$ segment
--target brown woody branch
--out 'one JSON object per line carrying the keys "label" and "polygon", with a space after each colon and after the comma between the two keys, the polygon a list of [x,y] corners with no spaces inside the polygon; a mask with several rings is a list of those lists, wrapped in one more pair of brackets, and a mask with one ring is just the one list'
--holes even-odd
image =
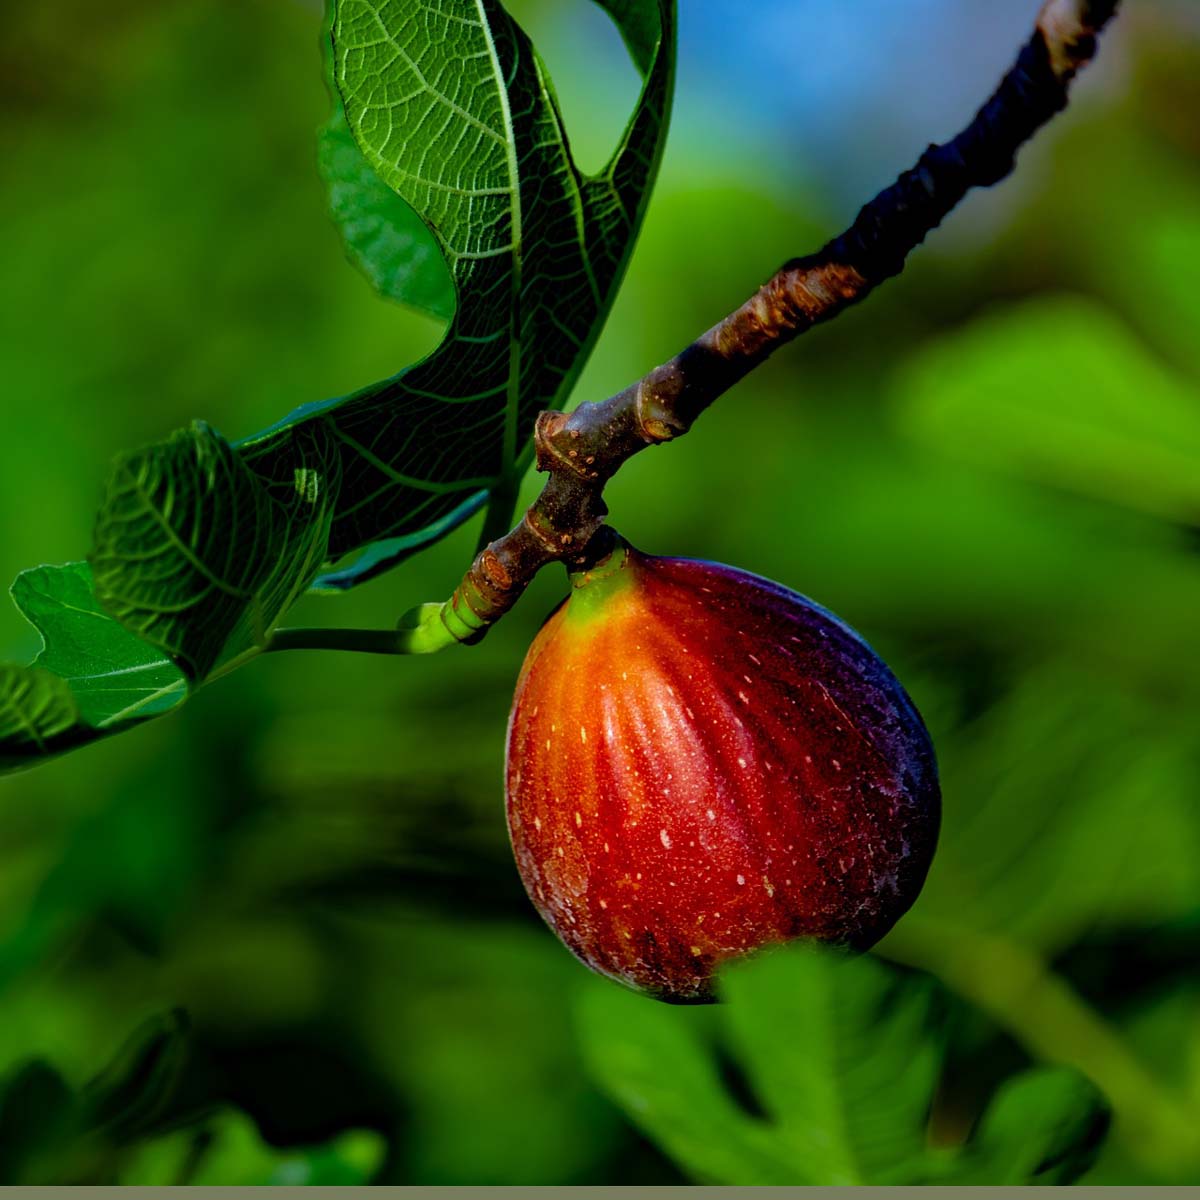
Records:
{"label": "brown woody branch", "polygon": [[1045,0],[1034,34],[989,101],[953,141],[927,149],[915,166],[863,208],[850,228],[814,255],[788,262],[739,308],[666,363],[607,401],[582,404],[571,413],[542,412],[534,429],[537,469],[550,475],[541,494],[514,529],[482,550],[439,616],[456,640],[474,640],[513,606],[540,568],[558,560],[573,566],[598,561],[612,548],[602,489],[624,462],[641,450],[684,434],[706,407],[782,345],[844,311],[902,269],[907,258],[974,187],[992,186],[1011,173],[1018,149],[1067,104],[1069,83],[1095,52],[1097,35],[1114,14],[1119,0]]}

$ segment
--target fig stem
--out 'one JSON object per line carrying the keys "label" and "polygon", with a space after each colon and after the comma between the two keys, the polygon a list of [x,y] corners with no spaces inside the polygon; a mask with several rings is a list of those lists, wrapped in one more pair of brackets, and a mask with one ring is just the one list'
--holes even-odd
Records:
{"label": "fig stem", "polygon": [[542,412],[533,433],[537,469],[550,475],[540,495],[513,529],[482,547],[452,597],[441,606],[443,623],[459,640],[474,641],[512,607],[541,567],[562,560],[570,570],[597,557],[590,547],[608,512],[602,497],[605,484],[636,452],[686,433],[698,416],[715,400],[779,347],[865,298],[875,287],[901,272],[907,258],[973,188],[993,186],[1010,174],[1020,147],[1067,104],[1070,82],[1095,54],[1097,35],[1114,15],[1119,0],[1045,0],[1033,34],[991,98],[960,134],[946,144],[930,146],[914,167],[865,206],[848,229],[815,254],[787,262],[748,301],[666,363],[620,393],[600,402],[583,402],[572,413]]}
{"label": "fig stem", "polygon": [[328,628],[285,628],[276,630],[264,648],[268,652],[299,649],[321,649],[392,655],[428,654],[470,640],[472,631],[467,625],[449,626],[444,618],[444,606],[438,602],[417,606],[402,617],[395,630],[371,630]]}
{"label": "fig stem", "polygon": [[[573,588],[578,589],[609,578],[626,567],[634,550],[620,535],[614,535],[610,549],[599,558],[587,565],[581,565],[570,572],[569,577]],[[591,539],[593,548],[600,538]],[[611,530],[611,526],[604,526],[606,530]]]}

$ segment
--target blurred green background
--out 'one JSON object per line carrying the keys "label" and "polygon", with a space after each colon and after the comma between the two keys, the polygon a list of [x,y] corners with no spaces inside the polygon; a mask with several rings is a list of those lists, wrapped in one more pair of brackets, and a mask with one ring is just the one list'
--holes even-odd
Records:
{"label": "blurred green background", "polygon": [[[1191,4],[1142,0],[1119,18],[1068,114],[1024,154],[1014,180],[966,203],[884,292],[767,365],[714,408],[684,442],[635,459],[608,491],[614,524],[643,550],[717,559],[778,579],[829,606],[867,635],[915,696],[938,745],[946,800],[943,840],[925,894],[878,954],[934,973],[962,1003],[930,1128],[944,1145],[963,1139],[996,1082],[1027,1062],[1067,1062],[1091,1077],[1116,1110],[1115,1130],[1088,1182],[1200,1182],[1200,248],[1200,23]],[[481,646],[409,661],[312,654],[265,659],[203,691],[178,714],[0,784],[0,1171],[7,1181],[241,1182],[666,1183],[695,1177],[645,1137],[591,1075],[576,1006],[594,982],[537,921],[511,864],[502,815],[501,776],[506,709],[525,648],[565,582],[550,571]],[[3,232],[0,576],[83,555],[110,457],[202,415],[232,438],[265,426],[291,407],[385,377],[437,343],[436,325],[379,300],[343,258],[314,166],[313,132],[327,110],[318,61],[319,6],[292,0],[60,0],[10,11],[0,52],[0,228]],[[1034,3],[802,4],[681,0],[681,85],[666,163],[626,285],[577,396],[597,399],[641,375],[731,308],[786,258],[815,248],[930,141],[955,132],[1010,61],[1038,6]],[[635,83],[615,35],[583,0],[514,3],[551,64],[585,167],[616,137]],[[304,599],[296,623],[386,626],[411,605],[449,594],[472,550],[478,522],[350,597]],[[53,1150],[54,1097],[108,1070],[119,1083],[183,1077],[186,1103],[138,1096],[68,1155]],[[36,637],[10,608],[0,610],[2,656],[26,662]],[[176,1008],[190,1028],[184,1068],[171,1059]]]}

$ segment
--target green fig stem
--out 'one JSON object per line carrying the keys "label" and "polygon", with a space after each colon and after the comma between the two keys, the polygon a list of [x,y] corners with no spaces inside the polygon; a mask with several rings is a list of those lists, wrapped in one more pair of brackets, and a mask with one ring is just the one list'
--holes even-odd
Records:
{"label": "green fig stem", "polygon": [[437,603],[419,605],[404,615],[395,630],[369,630],[326,628],[287,628],[276,630],[264,648],[267,652],[300,649],[336,650],[387,655],[408,655],[429,654],[469,640],[474,631],[452,614],[447,621],[444,605]]}
{"label": "green fig stem", "polygon": [[600,558],[588,565],[582,565],[569,572],[569,578],[573,589],[578,590],[616,578],[620,572],[628,568],[636,552],[625,539],[613,532],[611,549]]}
{"label": "green fig stem", "polygon": [[631,589],[636,577],[636,563],[639,555],[624,539],[614,534],[612,548],[594,563],[578,567],[570,572],[571,591],[566,614],[567,621],[577,626],[602,615],[615,598]]}

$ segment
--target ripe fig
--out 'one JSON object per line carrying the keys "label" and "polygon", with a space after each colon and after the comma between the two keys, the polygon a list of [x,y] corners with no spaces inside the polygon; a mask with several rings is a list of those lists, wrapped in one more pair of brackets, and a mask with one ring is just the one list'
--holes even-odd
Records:
{"label": "ripe fig", "polygon": [[645,556],[623,545],[597,568],[572,576],[572,592],[539,631],[521,670],[509,723],[506,774],[508,828],[521,877],[537,910],[569,949],[596,971],[667,1001],[702,1002],[712,998],[712,976],[721,963],[771,943],[804,937],[863,950],[883,936],[914,901],[925,879],[937,836],[941,805],[934,753],[922,720],[899,682],[864,640],[838,618],[801,595],[748,573],[708,562]]}

